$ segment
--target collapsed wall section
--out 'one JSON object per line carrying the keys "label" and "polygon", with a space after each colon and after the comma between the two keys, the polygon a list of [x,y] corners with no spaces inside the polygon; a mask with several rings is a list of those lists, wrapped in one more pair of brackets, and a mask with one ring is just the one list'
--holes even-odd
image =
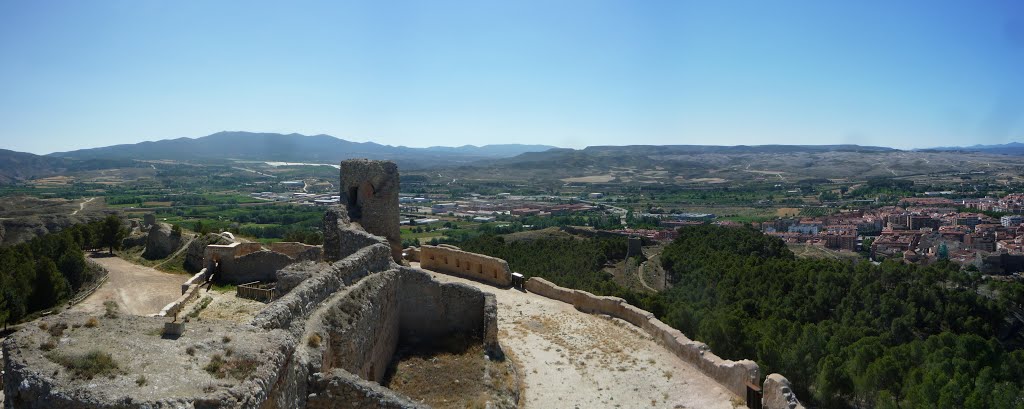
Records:
{"label": "collapsed wall section", "polygon": [[390,249],[391,244],[385,239],[353,226],[345,206],[331,206],[326,211],[323,219],[324,233],[323,260],[329,262],[341,260],[368,246],[380,243],[387,244]]}
{"label": "collapsed wall section", "polygon": [[464,251],[456,247],[444,245],[438,246],[423,245],[419,250],[419,260],[423,269],[451,274],[489,283],[498,286],[510,286],[512,282],[512,272],[505,260],[498,258]]}

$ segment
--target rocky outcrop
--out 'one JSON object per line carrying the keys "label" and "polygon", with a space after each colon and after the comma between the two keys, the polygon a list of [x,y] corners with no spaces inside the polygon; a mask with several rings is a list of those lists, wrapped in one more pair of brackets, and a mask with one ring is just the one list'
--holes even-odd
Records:
{"label": "rocky outcrop", "polygon": [[144,247],[148,238],[147,234],[141,233],[131,235],[121,240],[122,248],[127,249],[135,247]]}
{"label": "rocky outcrop", "polygon": [[204,267],[204,252],[207,245],[226,245],[232,243],[233,241],[219,234],[209,233],[208,234],[198,237],[190,243],[186,253],[184,264],[184,269],[191,273],[199,272]]}
{"label": "rocky outcrop", "polygon": [[[4,384],[5,408],[261,408],[279,378],[280,371],[294,351],[296,341],[283,331],[268,331],[237,323],[195,321],[187,323],[181,337],[161,337],[159,332],[167,319],[122,315],[116,318],[97,317],[79,313],[65,313],[40,319],[39,324],[25,327],[3,342],[5,365]],[[60,357],[86,356],[94,352],[107,355],[118,367],[109,373],[86,379],[61,362]],[[220,359],[226,376],[216,377],[207,364]],[[53,336],[53,327],[65,326],[58,337]],[[52,342],[52,347],[40,348],[46,342]]]}
{"label": "rocky outcrop", "polygon": [[29,241],[40,236],[52,233],[56,233],[75,224],[86,223],[99,219],[102,214],[92,213],[84,213],[75,216],[61,215],[55,215],[16,217],[0,220],[0,245],[14,245]]}
{"label": "rocky outcrop", "polygon": [[182,236],[180,231],[175,232],[170,224],[162,223],[156,223],[150,230],[146,240],[146,247],[142,256],[147,259],[152,260],[164,259],[170,255],[180,247],[182,243]]}
{"label": "rocky outcrop", "polygon": [[767,376],[763,386],[763,407],[766,409],[804,409],[804,406],[800,403],[795,394],[792,390],[791,385],[787,378],[777,373],[774,373]]}

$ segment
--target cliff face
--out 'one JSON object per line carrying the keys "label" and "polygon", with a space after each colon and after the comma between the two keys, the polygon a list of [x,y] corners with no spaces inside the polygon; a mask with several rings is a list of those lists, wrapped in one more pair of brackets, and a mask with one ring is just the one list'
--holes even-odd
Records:
{"label": "cliff face", "polygon": [[179,248],[182,242],[182,236],[180,232],[176,233],[173,230],[171,225],[164,223],[158,223],[151,228],[146,241],[146,248],[143,257],[150,260],[154,260],[166,258]]}
{"label": "cliff face", "polygon": [[75,224],[86,223],[101,219],[101,215],[82,214],[74,216],[62,215],[55,215],[20,217],[0,220],[0,245],[6,246],[19,244],[49,233],[56,233]]}

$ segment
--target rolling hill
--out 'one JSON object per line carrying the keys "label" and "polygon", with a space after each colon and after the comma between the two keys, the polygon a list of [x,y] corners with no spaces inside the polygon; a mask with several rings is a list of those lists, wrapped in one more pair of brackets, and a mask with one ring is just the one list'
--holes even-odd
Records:
{"label": "rolling hill", "polygon": [[526,152],[550,149],[552,146],[536,145],[501,145],[417,148],[385,145],[369,142],[353,142],[326,135],[314,135],[238,132],[221,132],[198,138],[180,138],[54,153],[47,156],[62,158],[85,159],[200,160],[232,159],[320,163],[336,163],[344,159],[355,158],[387,159],[396,161],[401,166],[409,168],[419,168],[442,164],[467,163],[479,160],[513,156]]}

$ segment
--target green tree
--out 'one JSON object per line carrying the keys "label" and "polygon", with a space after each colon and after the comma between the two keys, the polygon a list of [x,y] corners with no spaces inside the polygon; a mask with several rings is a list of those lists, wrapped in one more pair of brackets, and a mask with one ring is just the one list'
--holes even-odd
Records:
{"label": "green tree", "polygon": [[100,247],[107,247],[111,255],[115,249],[120,249],[122,240],[127,236],[127,229],[124,228],[119,217],[115,215],[108,215],[103,221],[100,231]]}
{"label": "green tree", "polygon": [[30,298],[30,307],[34,310],[40,310],[54,306],[68,295],[68,284],[65,278],[60,273],[55,263],[48,258],[44,258],[36,262],[36,268],[35,287]]}

